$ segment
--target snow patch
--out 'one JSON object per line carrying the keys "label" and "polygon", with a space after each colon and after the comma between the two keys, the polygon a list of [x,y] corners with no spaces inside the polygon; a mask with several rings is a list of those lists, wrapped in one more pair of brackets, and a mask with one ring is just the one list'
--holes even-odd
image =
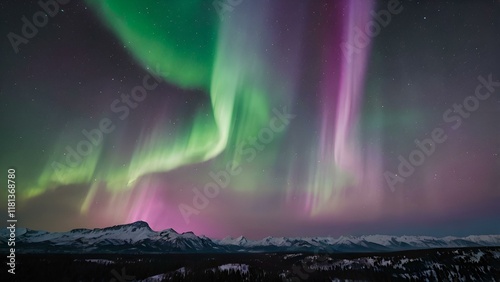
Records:
{"label": "snow patch", "polygon": [[225,271],[226,270],[231,271],[229,270],[237,271],[243,274],[247,274],[249,270],[249,265],[243,264],[227,264],[219,266],[218,265],[218,269],[221,271]]}

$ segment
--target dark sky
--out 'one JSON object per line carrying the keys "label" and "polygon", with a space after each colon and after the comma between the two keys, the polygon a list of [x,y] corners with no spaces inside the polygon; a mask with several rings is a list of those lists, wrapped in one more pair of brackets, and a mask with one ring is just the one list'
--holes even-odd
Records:
{"label": "dark sky", "polygon": [[[41,0],[49,5],[46,12],[36,1],[5,1],[1,3],[0,102],[1,137],[0,142],[0,180],[5,183],[8,168],[16,168],[18,225],[57,232],[80,227],[101,227],[144,220],[157,230],[169,228],[217,237],[246,235],[250,237],[382,234],[439,235],[499,234],[500,166],[500,1],[354,1],[245,0],[232,2],[195,0],[185,1],[98,0],[58,2]],[[2,207],[6,207],[7,190],[1,189]]]}

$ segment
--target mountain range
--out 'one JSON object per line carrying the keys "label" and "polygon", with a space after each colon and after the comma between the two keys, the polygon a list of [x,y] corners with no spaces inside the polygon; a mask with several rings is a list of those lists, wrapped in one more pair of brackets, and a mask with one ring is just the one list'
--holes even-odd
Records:
{"label": "mountain range", "polygon": [[[16,251],[22,253],[122,253],[126,254],[149,253],[230,253],[253,252],[282,252],[286,253],[307,252],[384,252],[421,249],[494,246],[500,246],[500,235],[473,235],[465,237],[445,237],[439,238],[427,236],[399,236],[381,235],[328,237],[267,237],[260,240],[249,240],[242,236],[236,238],[228,237],[221,240],[196,235],[192,232],[179,233],[172,229],[153,231],[145,221],[139,221],[133,223],[104,228],[86,229],[76,229],[66,232],[53,232],[39,231],[22,228],[16,229]],[[0,233],[1,250],[7,251],[8,230],[4,229]]]}

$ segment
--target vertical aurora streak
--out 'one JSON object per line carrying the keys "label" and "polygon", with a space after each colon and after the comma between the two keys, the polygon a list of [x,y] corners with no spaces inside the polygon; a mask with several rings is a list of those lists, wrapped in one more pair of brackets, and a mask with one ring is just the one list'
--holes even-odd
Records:
{"label": "vertical aurora streak", "polygon": [[[366,173],[364,165],[368,160],[363,158],[360,145],[358,140],[359,120],[364,84],[364,77],[370,46],[359,48],[359,52],[343,53],[337,47],[346,44],[357,46],[353,32],[354,28],[364,27],[371,19],[370,12],[374,6],[373,1],[344,1],[339,5],[346,11],[346,16],[340,13],[328,15],[336,21],[337,34],[328,33],[324,35],[329,43],[324,50],[325,64],[322,66],[326,75],[320,86],[321,103],[320,108],[320,129],[317,152],[312,158],[310,177],[308,188],[309,192],[305,205],[306,210],[310,211],[313,215],[318,213],[327,206],[330,210],[335,210],[339,199],[345,194],[345,190],[361,184],[366,184],[364,177]],[[368,169],[373,169],[381,163],[375,163]]]}

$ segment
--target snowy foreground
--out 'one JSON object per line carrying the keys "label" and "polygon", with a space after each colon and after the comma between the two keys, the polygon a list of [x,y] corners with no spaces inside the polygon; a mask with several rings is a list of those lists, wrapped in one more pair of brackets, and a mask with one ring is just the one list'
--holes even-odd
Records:
{"label": "snowy foreground", "polygon": [[23,254],[19,256],[20,266],[16,277],[23,281],[201,281],[378,281],[500,281],[500,247],[481,247],[477,248],[437,249],[374,253],[330,253],[326,254],[312,253],[287,253],[188,254],[138,255],[86,254],[82,255],[70,254]]}
{"label": "snowy foreground", "polygon": [[[285,261],[294,257],[302,257],[293,264],[291,269],[279,273],[279,278],[283,281],[319,280],[324,281],[374,280],[411,281],[458,281],[491,280],[500,278],[500,250],[479,250],[464,249],[460,250],[445,250],[437,251],[431,255],[427,254],[420,257],[409,255],[398,254],[390,256],[369,256],[346,259],[335,259],[325,255],[309,255],[304,257],[300,254],[282,256]],[[219,270],[219,275],[226,277],[234,276],[243,279],[252,279],[252,275],[249,275],[249,264],[223,264],[217,268],[211,268],[203,271],[206,272]],[[150,277],[140,281],[165,281],[188,280],[195,279],[193,271],[183,267],[175,271]],[[259,277],[266,277],[264,271]]]}

